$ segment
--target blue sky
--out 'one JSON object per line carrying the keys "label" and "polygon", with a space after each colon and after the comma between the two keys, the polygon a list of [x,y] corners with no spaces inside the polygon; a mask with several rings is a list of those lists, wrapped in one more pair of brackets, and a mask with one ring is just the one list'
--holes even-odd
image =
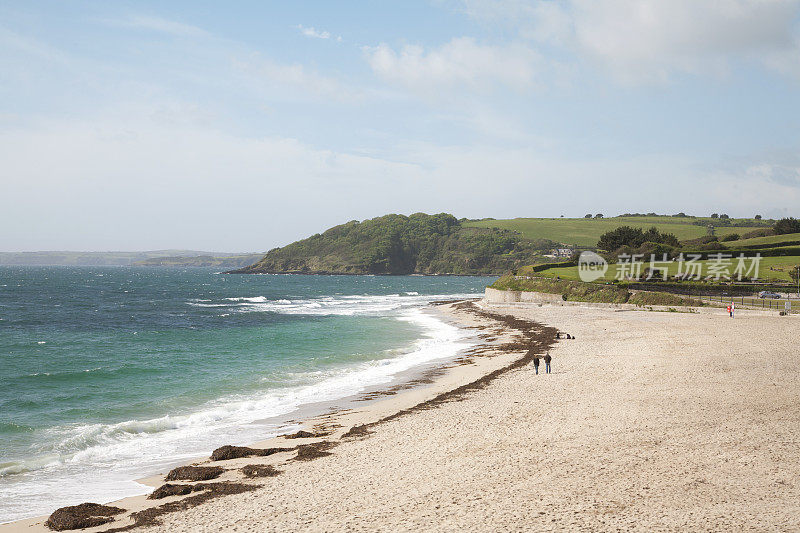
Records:
{"label": "blue sky", "polygon": [[637,0],[524,1],[520,0],[435,0],[426,2],[0,2],[0,250],[76,249],[81,250],[185,248],[227,251],[258,251],[281,245],[339,223],[389,213],[450,212],[460,217],[581,216],[588,212],[726,212],[732,216],[797,216],[800,194],[800,0]]}

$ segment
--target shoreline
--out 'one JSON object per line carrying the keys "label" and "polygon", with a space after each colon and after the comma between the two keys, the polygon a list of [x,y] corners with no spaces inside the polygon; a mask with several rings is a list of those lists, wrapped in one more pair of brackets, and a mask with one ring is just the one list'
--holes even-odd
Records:
{"label": "shoreline", "polygon": [[[332,530],[639,530],[792,530],[800,527],[800,361],[794,342],[800,330],[798,319],[742,310],[732,321],[722,309],[705,313],[670,313],[590,307],[488,304],[480,301],[475,314],[450,302],[438,307],[469,328],[475,328],[485,343],[468,356],[472,360],[438,376],[434,385],[410,389],[351,410],[326,414],[306,421],[305,430],[329,433],[323,437],[292,439],[280,437],[258,443],[261,449],[282,448],[273,455],[204,461],[202,466],[221,465],[226,471],[195,495],[138,501],[139,509],[157,504],[161,511],[144,515],[139,525],[148,532]],[[571,332],[577,340],[556,342],[549,350],[554,358],[553,374],[536,376],[520,347],[514,320],[540,334],[538,348],[547,345],[547,330]],[[125,531],[137,528],[125,513],[114,522],[87,531]],[[242,479],[241,469],[270,466],[280,471],[275,477]],[[47,531],[42,526],[11,523],[0,531]]]}
{"label": "shoreline", "polygon": [[[336,399],[305,404],[285,415],[259,420],[255,424],[279,424],[284,431],[277,436],[252,441],[244,447],[263,448],[284,448],[295,452],[290,443],[301,446],[339,438],[351,428],[360,426],[365,429],[410,412],[421,405],[433,401],[438,397],[455,393],[457,389],[479,382],[506,365],[516,362],[514,356],[507,352],[512,333],[497,331],[490,335],[478,332],[484,329],[485,325],[465,324],[464,317],[450,309],[455,305],[473,303],[476,299],[435,301],[422,308],[426,312],[435,313],[439,320],[463,330],[476,329],[476,333],[465,338],[472,342],[471,346],[451,357],[429,361],[400,372],[389,383],[369,386],[359,393]],[[129,511],[103,526],[80,529],[94,532],[128,526],[129,514],[177,500],[173,498],[148,500],[149,493],[104,502],[103,505],[122,507]],[[0,532],[33,531],[52,531],[44,525],[50,514],[0,523]],[[164,484],[165,471],[136,478],[130,481],[155,489]],[[168,468],[213,463],[208,456],[198,456],[193,459],[170,462]],[[324,434],[325,437],[288,439],[286,430]],[[289,451],[276,454],[284,461]],[[254,462],[237,460],[234,465]],[[217,480],[226,483],[227,476],[223,476]],[[506,346],[502,348],[498,343],[505,340]]]}

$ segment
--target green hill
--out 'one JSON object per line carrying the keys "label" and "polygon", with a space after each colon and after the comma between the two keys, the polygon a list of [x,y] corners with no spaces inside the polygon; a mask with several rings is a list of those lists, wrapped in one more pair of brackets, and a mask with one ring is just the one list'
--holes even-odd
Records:
{"label": "green hill", "polygon": [[708,225],[713,225],[715,234],[720,237],[733,233],[743,234],[758,228],[768,227],[770,221],[758,221],[751,219],[713,219],[709,217],[651,216],[621,216],[609,218],[541,218],[493,219],[465,222],[463,226],[481,228],[497,228],[520,232],[525,237],[532,240],[545,239],[582,247],[595,247],[602,234],[622,226],[630,226],[646,230],[654,226],[662,233],[673,233],[680,241],[702,237],[708,234]]}
{"label": "green hill", "polygon": [[800,233],[790,233],[792,234],[775,235],[730,241],[720,243],[728,248],[771,248],[785,246],[791,246],[800,245]]}
{"label": "green hill", "polygon": [[410,216],[392,214],[361,222],[353,221],[329,229],[325,232],[268,252],[260,261],[234,273],[411,274],[501,274],[513,268],[533,262],[538,251],[551,248],[554,243],[547,241],[534,242],[513,231],[493,228],[466,227],[451,214],[430,215],[418,213]]}
{"label": "green hill", "polygon": [[99,252],[63,251],[10,252],[0,252],[0,266],[129,266],[141,261],[145,261],[153,258],[170,257],[177,258],[203,255],[208,256],[233,255],[220,253],[186,250],[157,250],[155,251],[129,252],[121,251]]}
{"label": "green hill", "polygon": [[133,266],[142,266],[183,267],[213,267],[225,269],[232,269],[245,267],[250,265],[262,258],[264,254],[245,254],[241,255],[217,256],[211,255],[189,256],[157,257],[135,262]]}

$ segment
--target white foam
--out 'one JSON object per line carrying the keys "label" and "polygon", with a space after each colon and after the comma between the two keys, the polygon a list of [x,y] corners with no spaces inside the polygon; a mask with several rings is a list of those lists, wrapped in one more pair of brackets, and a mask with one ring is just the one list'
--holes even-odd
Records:
{"label": "white foam", "polygon": [[423,305],[433,300],[440,299],[464,298],[474,296],[470,294],[450,295],[421,295],[415,292],[407,292],[402,294],[325,296],[316,298],[291,300],[285,299],[270,300],[263,296],[226,298],[231,304],[190,302],[190,305],[205,307],[220,307],[229,306],[231,310],[239,313],[256,312],[270,312],[279,314],[324,316],[329,315],[352,316],[379,316],[391,311]]}
{"label": "white foam", "polygon": [[215,446],[230,443],[244,444],[277,433],[280,428],[256,422],[288,414],[307,404],[334,400],[357,394],[368,388],[390,383],[400,373],[422,364],[453,356],[470,345],[467,333],[423,311],[419,305],[441,296],[388,296],[353,295],[303,300],[284,300],[270,301],[262,297],[230,299],[232,307],[241,312],[279,312],[291,314],[348,315],[391,315],[422,328],[422,336],[404,350],[393,350],[381,358],[338,368],[285,375],[294,385],[250,395],[233,395],[210,402],[192,412],[145,420],[131,420],[115,424],[91,424],[48,429],[42,441],[58,443],[54,449],[24,460],[0,465],[0,492],[10,504],[3,504],[4,519],[13,520],[50,512],[56,507],[88,501],[108,501],[134,495],[147,493],[150,489],[130,480],[164,469],[169,465],[207,454]]}

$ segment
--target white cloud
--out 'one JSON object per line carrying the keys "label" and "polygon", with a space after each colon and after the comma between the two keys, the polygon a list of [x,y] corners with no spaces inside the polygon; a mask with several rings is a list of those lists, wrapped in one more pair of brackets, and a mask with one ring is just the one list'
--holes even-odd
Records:
{"label": "white cloud", "polygon": [[72,61],[67,54],[41,41],[34,39],[0,28],[0,45],[24,54],[49,62],[64,64],[68,64]]}
{"label": "white cloud", "polygon": [[248,75],[254,83],[264,89],[288,90],[296,95],[298,90],[306,94],[331,98],[340,101],[347,101],[362,97],[364,92],[359,89],[349,86],[335,78],[323,75],[299,63],[289,64],[279,63],[258,54],[252,54],[247,59],[234,59],[234,66],[240,71]]}
{"label": "white cloud", "polygon": [[749,166],[746,171],[747,175],[754,178],[759,181],[770,181],[776,184],[796,188],[800,188],[800,167],[769,162]]}
{"label": "white cloud", "polygon": [[134,28],[158,32],[180,37],[198,37],[209,36],[208,32],[198,27],[187,24],[158,17],[136,15],[120,21],[109,21],[113,24]]}
{"label": "white cloud", "polygon": [[665,82],[678,73],[724,73],[736,61],[752,61],[784,73],[798,73],[800,60],[800,0],[722,0],[716,1],[678,0],[582,0],[527,2],[519,0],[465,0],[465,12],[471,16],[490,23],[501,23],[514,27],[521,37],[561,47],[596,62],[620,81],[630,83]]}
{"label": "white cloud", "polygon": [[330,39],[332,38],[340,43],[342,40],[341,36],[333,36],[330,32],[322,30],[318,30],[313,27],[305,27],[302,25],[297,25],[296,27],[300,32],[303,35],[307,37],[321,39]]}
{"label": "white cloud", "polygon": [[[316,149],[294,139],[275,137],[244,137],[228,134],[194,120],[183,124],[161,118],[158,107],[140,106],[108,112],[90,119],[37,122],[19,128],[0,130],[0,160],[4,161],[0,207],[5,223],[0,229],[0,250],[69,248],[74,249],[149,249],[179,246],[243,250],[264,249],[315,233],[322,228],[357,217],[373,216],[395,209],[383,189],[402,190],[417,171],[414,165],[344,152]],[[353,206],[353,198],[362,198],[365,203]],[[291,221],[289,229],[276,221]]]}
{"label": "white cloud", "polygon": [[[266,249],[309,235],[334,224],[394,212],[452,212],[458,216],[507,216],[543,216],[574,215],[584,212],[625,212],[634,204],[639,210],[704,212],[719,204],[731,215],[744,215],[797,206],[800,201],[799,169],[766,162],[722,170],[699,170],[690,159],[661,155],[582,159],[560,156],[556,150],[526,146],[451,145],[430,142],[396,143],[382,156],[365,156],[352,151],[319,149],[292,138],[238,136],[215,129],[194,106],[176,103],[122,108],[82,120],[44,121],[0,130],[0,160],[4,161],[0,210],[6,223],[0,227],[0,249],[146,249],[180,247],[234,250]],[[648,185],[648,199],[642,200],[641,185],[644,176]],[[503,183],[501,187],[486,187],[491,182]]]}
{"label": "white cloud", "polygon": [[520,45],[500,46],[481,45],[471,38],[462,37],[453,39],[440,47],[428,50],[418,45],[407,45],[397,52],[386,44],[365,48],[366,57],[373,71],[386,81],[414,89],[426,91],[457,86],[484,87],[502,85],[517,89],[529,88],[536,82],[540,60],[540,56],[529,48]]}
{"label": "white cloud", "polygon": [[764,54],[793,47],[794,26],[799,4],[795,1],[728,0],[721,2],[699,2],[695,0],[646,1],[612,0],[601,2],[581,0],[574,3],[576,40],[581,48],[611,69],[617,76],[627,81],[647,80],[666,81],[673,72],[702,73],[706,70],[724,71],[732,59],[764,59]]}

